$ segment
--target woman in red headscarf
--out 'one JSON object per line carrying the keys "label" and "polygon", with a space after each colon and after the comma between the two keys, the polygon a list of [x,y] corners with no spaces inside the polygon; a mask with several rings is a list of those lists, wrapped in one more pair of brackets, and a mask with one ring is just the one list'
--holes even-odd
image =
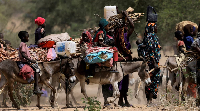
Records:
{"label": "woman in red headscarf", "polygon": [[86,31],[85,30],[82,34],[82,38],[80,42],[80,44],[85,44],[86,42],[87,46],[87,47],[91,47],[92,45],[92,38],[90,32]]}
{"label": "woman in red headscarf", "polygon": [[45,30],[44,29],[46,25],[45,23],[45,19],[41,17],[37,17],[37,19],[35,19],[35,24],[39,25],[38,26],[38,27],[35,31],[35,45],[37,45],[37,43],[41,38],[45,37]]}

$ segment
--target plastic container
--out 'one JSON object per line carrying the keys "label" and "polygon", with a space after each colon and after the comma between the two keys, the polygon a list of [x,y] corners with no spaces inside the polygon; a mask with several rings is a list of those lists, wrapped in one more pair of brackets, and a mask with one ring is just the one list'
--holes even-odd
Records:
{"label": "plastic container", "polygon": [[77,47],[75,42],[71,41],[64,41],[62,42],[57,42],[56,45],[56,49],[55,47],[56,51],[56,52],[58,55],[70,57],[70,55],[76,53],[76,47]]}
{"label": "plastic container", "polygon": [[105,6],[104,9],[104,17],[108,22],[108,19],[112,16],[117,15],[117,13],[116,6]]}

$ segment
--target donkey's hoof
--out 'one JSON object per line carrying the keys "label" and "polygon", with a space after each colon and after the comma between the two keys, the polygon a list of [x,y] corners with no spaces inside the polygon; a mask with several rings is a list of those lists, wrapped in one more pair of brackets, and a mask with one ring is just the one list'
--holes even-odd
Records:
{"label": "donkey's hoof", "polygon": [[35,105],[40,109],[44,108],[39,105]]}
{"label": "donkey's hoof", "polygon": [[71,104],[66,104],[67,109],[68,108],[70,108],[75,107]]}
{"label": "donkey's hoof", "polygon": [[6,105],[8,104],[2,104],[0,107],[4,108],[8,108],[10,107]]}

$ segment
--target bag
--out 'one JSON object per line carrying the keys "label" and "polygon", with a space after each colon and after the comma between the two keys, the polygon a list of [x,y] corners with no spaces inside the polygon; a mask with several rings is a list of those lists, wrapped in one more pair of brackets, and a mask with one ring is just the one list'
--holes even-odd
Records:
{"label": "bag", "polygon": [[42,48],[52,48],[55,43],[54,41],[44,41],[38,44],[38,46]]}
{"label": "bag", "polygon": [[56,53],[54,48],[49,48],[48,50],[47,59],[48,61],[56,59]]}

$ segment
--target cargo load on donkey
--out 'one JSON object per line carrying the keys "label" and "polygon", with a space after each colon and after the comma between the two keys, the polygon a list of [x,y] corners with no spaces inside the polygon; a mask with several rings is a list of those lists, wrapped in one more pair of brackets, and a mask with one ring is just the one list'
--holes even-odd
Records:
{"label": "cargo load on donkey", "polygon": [[[92,40],[91,34],[87,31],[83,32],[82,34],[82,38],[80,42],[81,50],[83,50],[84,55],[83,59],[80,64],[82,64],[79,66],[82,66],[86,73],[86,76],[89,77],[93,77],[92,74],[93,71],[98,72],[99,70],[104,71],[110,71],[116,73],[117,73],[117,70],[114,70],[115,64],[113,64],[113,59],[115,63],[118,59],[118,55],[117,50],[115,47],[112,46],[114,45],[113,38],[106,34],[106,31],[108,31],[108,23],[105,19],[101,19],[99,23],[99,30],[97,30]],[[85,51],[84,49],[85,46]]]}

